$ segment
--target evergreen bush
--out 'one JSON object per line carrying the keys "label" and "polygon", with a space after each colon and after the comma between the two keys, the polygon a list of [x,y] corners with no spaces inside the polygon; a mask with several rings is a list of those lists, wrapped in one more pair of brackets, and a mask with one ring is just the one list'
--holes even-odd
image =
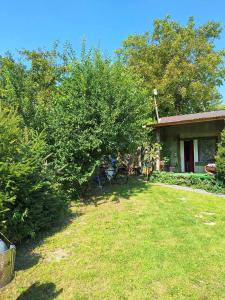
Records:
{"label": "evergreen bush", "polygon": [[17,241],[27,237],[34,237],[36,233],[42,229],[47,227],[54,223],[66,209],[66,201],[60,197],[56,189],[51,186],[49,179],[47,166],[44,166],[45,150],[45,143],[43,138],[43,134],[37,134],[33,131],[21,127],[21,121],[15,112],[1,108],[0,111],[0,230],[7,234],[13,241]]}

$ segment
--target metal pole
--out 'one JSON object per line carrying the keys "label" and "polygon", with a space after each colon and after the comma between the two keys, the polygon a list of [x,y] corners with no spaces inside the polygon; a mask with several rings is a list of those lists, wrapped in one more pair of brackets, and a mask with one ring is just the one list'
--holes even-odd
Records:
{"label": "metal pole", "polygon": [[155,92],[153,97],[154,99],[154,103],[156,114],[158,124],[159,122],[159,116],[157,104],[156,99],[156,97]]}

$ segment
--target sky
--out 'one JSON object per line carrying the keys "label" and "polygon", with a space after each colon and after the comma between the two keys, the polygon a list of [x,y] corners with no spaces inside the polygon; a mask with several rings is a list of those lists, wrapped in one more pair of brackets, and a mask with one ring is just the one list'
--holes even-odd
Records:
{"label": "sky", "polygon": [[[169,14],[173,19],[183,24],[185,24],[189,16],[193,16],[198,26],[209,20],[221,22],[225,27],[225,0],[219,0],[140,0],[82,0],[78,1],[74,0],[0,0],[0,54],[4,54],[7,50],[15,54],[17,49],[25,48],[30,49],[41,47],[50,48],[56,40],[63,44],[68,41],[71,42],[75,50],[79,53],[82,39],[85,38],[89,47],[100,47],[105,54],[113,55],[115,50],[121,46],[123,41],[128,35],[152,30],[153,19],[162,18]],[[225,31],[221,34],[221,39],[216,42],[216,47],[219,49],[225,48]],[[220,88],[225,103],[225,85]]]}

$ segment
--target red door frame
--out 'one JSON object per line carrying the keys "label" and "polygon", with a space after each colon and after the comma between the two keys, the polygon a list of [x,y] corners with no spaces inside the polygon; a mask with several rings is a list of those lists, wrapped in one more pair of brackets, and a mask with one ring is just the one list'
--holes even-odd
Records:
{"label": "red door frame", "polygon": [[194,145],[193,140],[188,140],[184,141],[184,152],[185,168],[185,172],[194,172]]}
{"label": "red door frame", "polygon": [[193,141],[194,140],[190,141],[190,149],[189,147],[190,155],[189,153],[190,157],[189,155],[190,159],[190,172],[194,172],[194,145]]}

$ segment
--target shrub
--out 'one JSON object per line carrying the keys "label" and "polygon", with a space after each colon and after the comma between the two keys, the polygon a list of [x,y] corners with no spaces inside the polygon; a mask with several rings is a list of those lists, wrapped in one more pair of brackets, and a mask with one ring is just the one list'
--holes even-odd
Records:
{"label": "shrub", "polygon": [[50,184],[47,174],[47,166],[44,168],[45,147],[45,143],[43,138],[43,134],[38,135],[33,131],[21,127],[20,120],[15,112],[10,112],[5,109],[0,109],[0,230],[7,234],[13,241],[17,241],[29,236],[32,237],[40,230],[50,225],[59,218],[60,214],[66,210],[66,203],[56,192]]}
{"label": "shrub", "polygon": [[142,136],[145,134],[142,127],[147,121],[149,105],[145,90],[140,87],[140,80],[133,75],[121,62],[113,63],[108,59],[104,58],[98,50],[91,53],[83,53],[81,60],[73,59],[67,76],[60,87],[60,96],[56,97],[55,102],[49,115],[49,122],[50,142],[51,152],[54,153],[51,162],[57,176],[58,181],[63,185],[65,191],[70,192],[74,198],[77,193],[82,193],[91,177],[105,155],[111,155],[116,156],[129,154],[136,150],[142,141]]}
{"label": "shrub", "polygon": [[121,62],[113,61],[102,55],[100,50],[86,51],[84,43],[81,53],[78,59],[68,44],[62,52],[58,51],[57,45],[49,51],[39,49],[31,51],[26,50],[20,51],[21,57],[20,62],[14,60],[10,54],[0,58],[0,94],[1,102],[8,107],[17,109],[25,125],[40,133],[45,130],[46,136],[45,140],[48,147],[48,151],[52,153],[48,160],[54,175],[54,180],[58,182],[66,194],[70,195],[73,199],[85,191],[91,178],[105,155],[122,156],[134,153],[142,143],[147,131],[143,130],[142,126],[148,123],[151,116],[152,104],[149,100],[149,92],[143,88],[142,80]]}
{"label": "shrub", "polygon": [[218,176],[224,183],[225,179],[225,130],[223,130],[221,134],[221,140],[219,144],[218,143],[218,148],[216,158],[216,164],[218,172]]}
{"label": "shrub", "polygon": [[218,180],[214,177],[206,174],[184,173],[180,173],[162,172],[154,171],[151,177],[151,182],[158,182],[167,184],[187,186],[205,190],[210,192],[223,193],[225,192],[225,189],[222,182]]}

